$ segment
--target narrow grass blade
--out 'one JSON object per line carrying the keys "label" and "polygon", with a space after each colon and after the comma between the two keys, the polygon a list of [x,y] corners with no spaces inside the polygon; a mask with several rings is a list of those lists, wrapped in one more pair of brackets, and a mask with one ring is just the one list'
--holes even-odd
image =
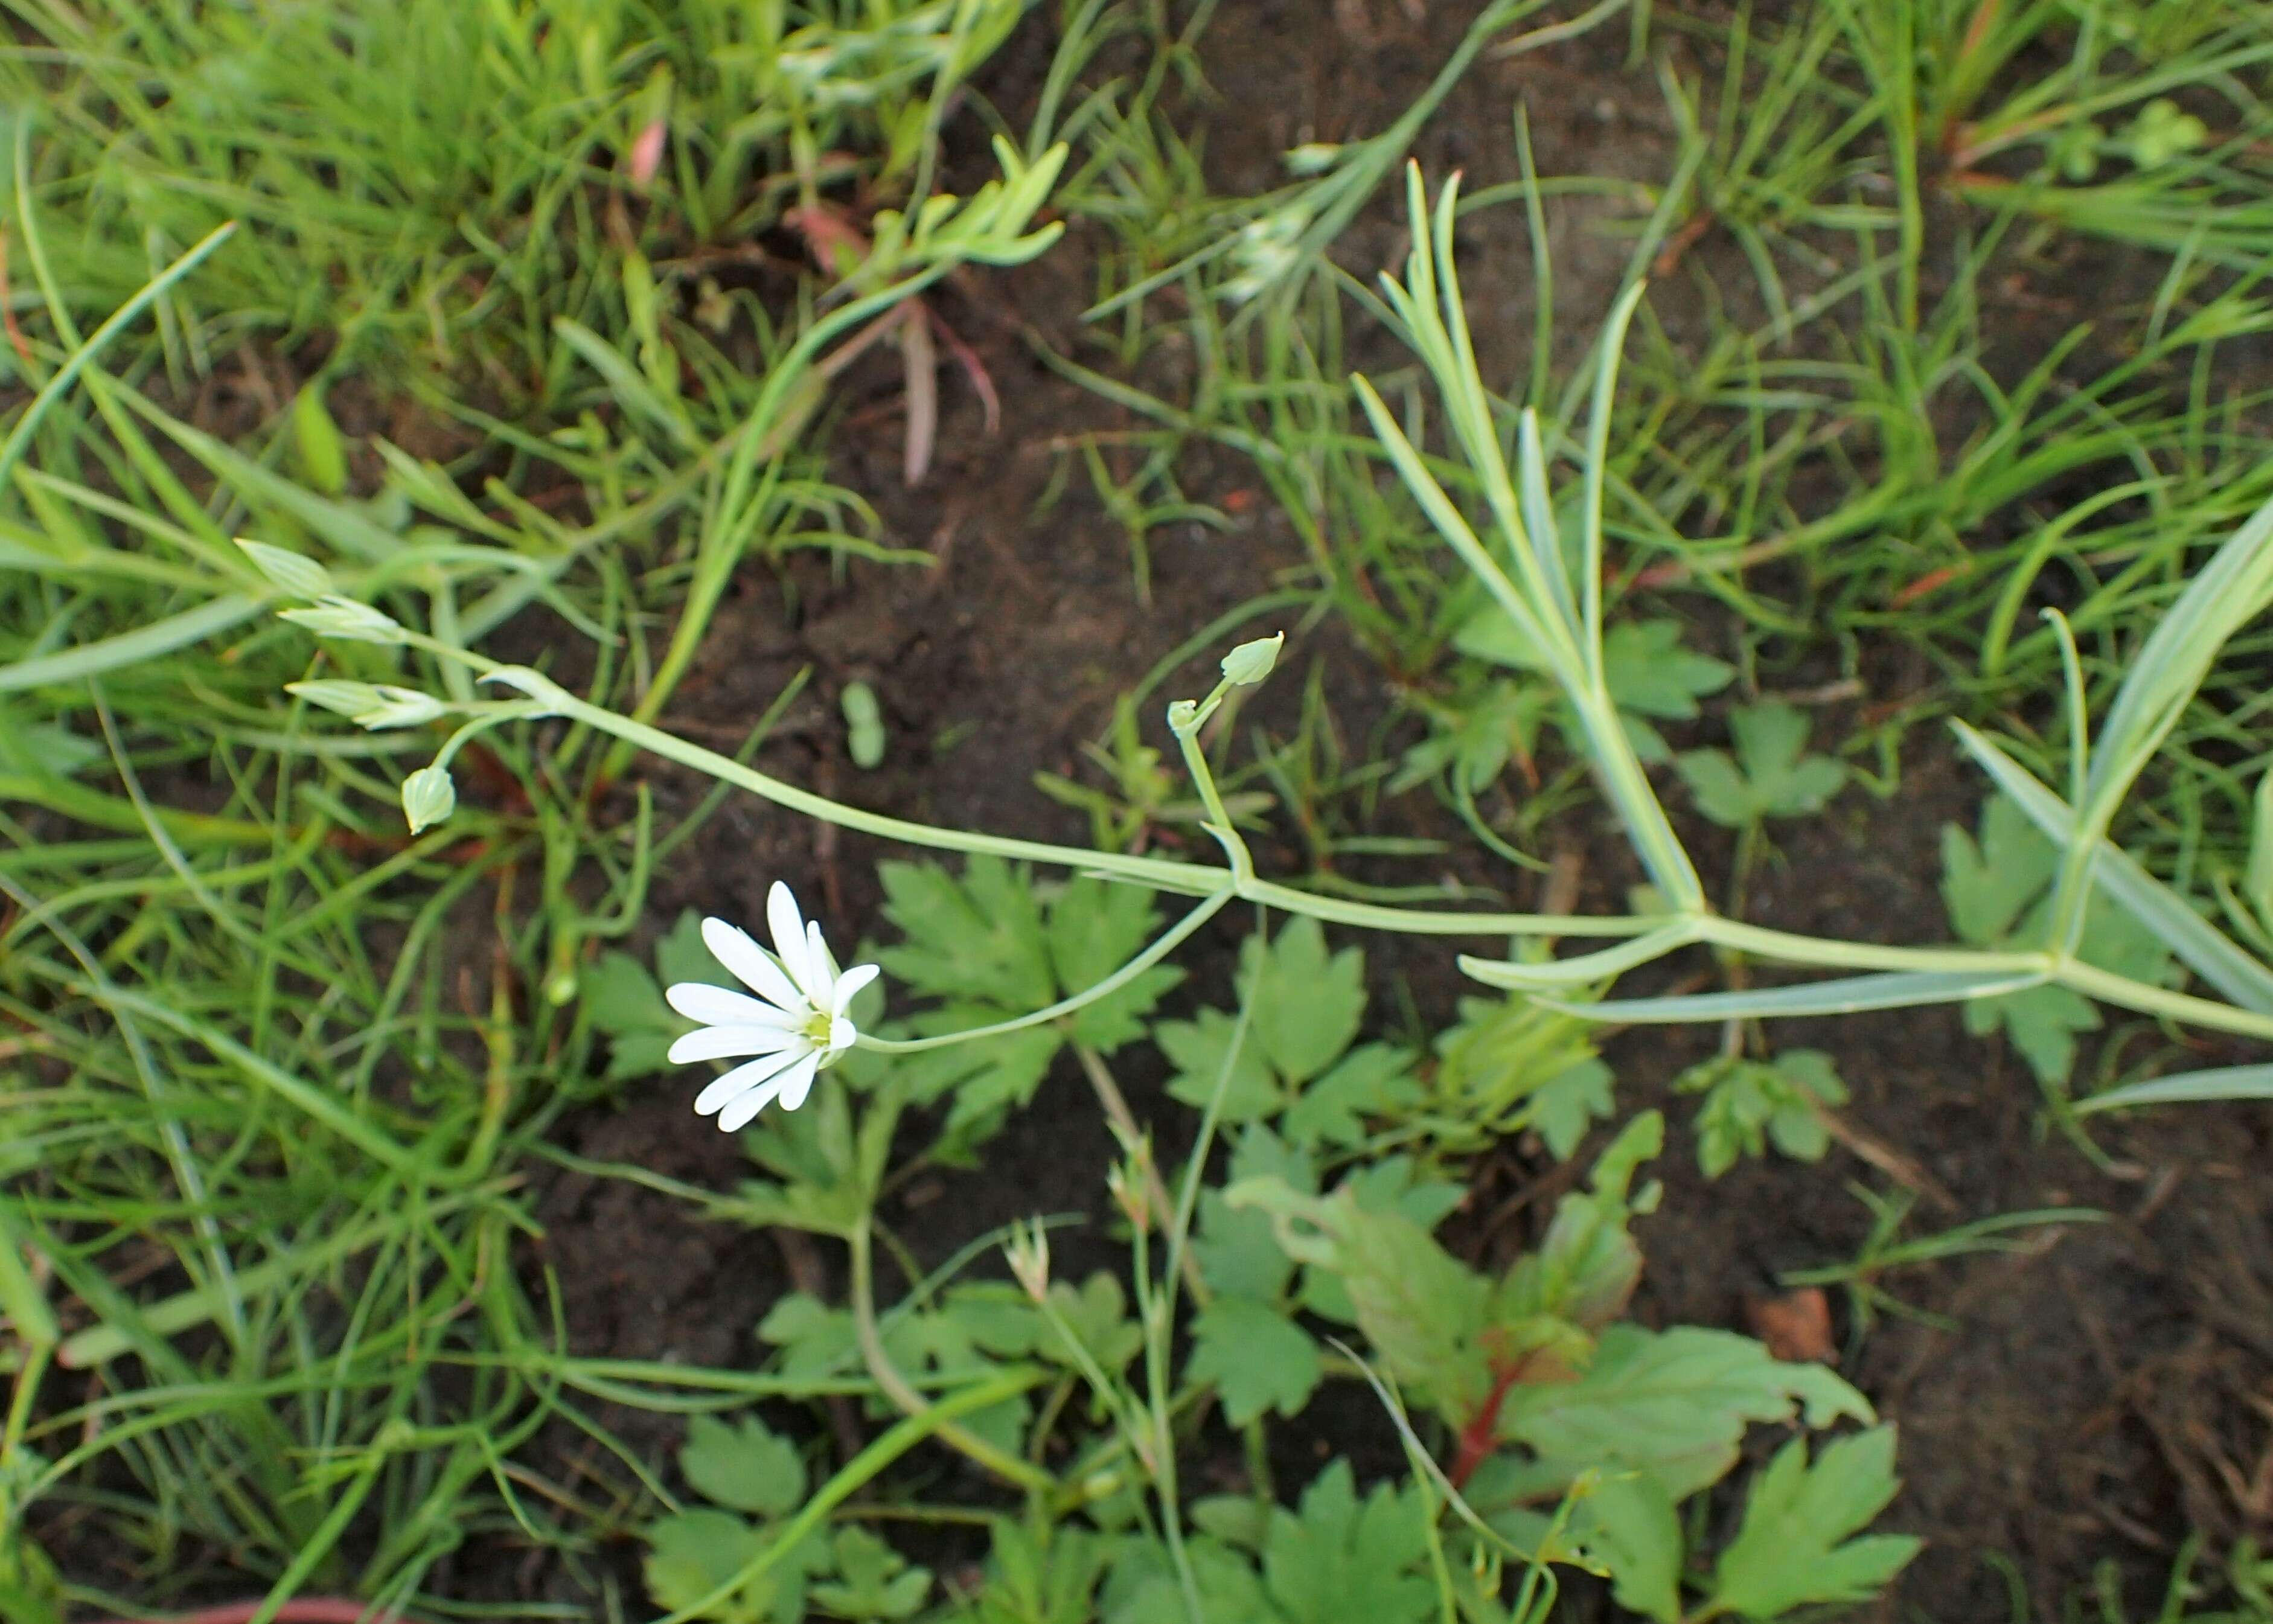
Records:
{"label": "narrow grass blade", "polygon": [[154,623],[88,643],[0,667],[0,692],[17,691],[41,686],[81,682],[90,676],[154,659],[254,618],[264,606],[260,600],[231,593]]}
{"label": "narrow grass blade", "polygon": [[199,242],[117,310],[79,346],[31,401],[0,447],[0,488],[6,488],[41,421],[106,346],[234,234],[235,222],[226,222]]}
{"label": "narrow grass blade", "polygon": [[2074,1110],[2079,1116],[2134,1107],[2170,1103],[2273,1099],[2273,1064],[2198,1070],[2115,1088],[2074,1102]]}
{"label": "narrow grass blade", "polygon": [[[2112,844],[2102,840],[2093,856],[2092,878],[2101,891],[2127,911],[2207,982],[2240,1007],[2273,1016],[2273,972],[2212,925],[2180,895]],[[1961,722],[1954,726],[1962,745],[1998,786],[2052,840],[2065,846],[2073,838],[2077,823],[2073,809],[1993,742]]]}
{"label": "narrow grass blade", "polygon": [[2043,975],[1975,972],[1897,972],[1770,989],[1598,1003],[1568,1003],[1543,998],[1538,1001],[1561,1012],[1609,1024],[1656,1024],[1834,1015],[1967,1001],[2022,990],[2043,983]]}

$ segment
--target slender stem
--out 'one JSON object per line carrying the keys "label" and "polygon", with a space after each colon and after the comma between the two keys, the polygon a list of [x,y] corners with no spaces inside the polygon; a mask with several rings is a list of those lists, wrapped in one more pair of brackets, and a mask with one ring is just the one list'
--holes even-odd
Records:
{"label": "slender stem", "polygon": [[886,1054],[910,1054],[972,1040],[999,1035],[1059,1019],[1119,990],[1167,955],[1222,909],[1236,894],[1227,888],[1207,898],[1168,931],[1113,974],[1085,990],[1031,1014],[983,1026],[913,1040],[888,1040],[860,1034],[856,1040],[857,1046]]}
{"label": "slender stem", "polygon": [[[1184,762],[1212,821],[1204,826],[1223,849],[1231,868],[1234,889],[1253,880],[1255,874],[1252,854],[1230,817],[1197,738],[1197,722],[1182,727],[1172,726]],[[1213,697],[1203,711],[1212,709]]]}
{"label": "slender stem", "polygon": [[[1142,1132],[1131,1109],[1099,1053],[1088,1044],[1076,1042],[1072,1046],[1076,1058],[1123,1145],[1132,1149],[1142,1141]],[[1155,1163],[1149,1155],[1144,1159],[1144,1174],[1147,1203],[1156,1221],[1164,1229],[1173,1221],[1174,1207]],[[1204,1307],[1212,1297],[1198,1266],[1197,1256],[1187,1252],[1182,1261],[1185,1283],[1198,1305]]]}
{"label": "slender stem", "polygon": [[2055,968],[2052,957],[2038,950],[1984,951],[1951,947],[1917,948],[1835,941],[1752,925],[1716,916],[1703,916],[1696,921],[1699,940],[1780,962],[1815,967],[1895,971],[2048,973]]}
{"label": "slender stem", "polygon": [[2073,959],[2060,963],[2054,979],[2074,990],[2104,1002],[2142,1012],[2273,1041],[2273,1017],[2212,1000],[2150,986]]}
{"label": "slender stem", "polygon": [[[866,1368],[886,1396],[911,1419],[923,1419],[935,1409],[893,1365],[882,1342],[874,1300],[872,1232],[866,1216],[848,1235],[851,1261],[851,1293],[856,1336]],[[1046,1493],[1053,1492],[1059,1487],[1054,1476],[994,1446],[956,1422],[938,1418],[934,1429],[940,1438],[978,1463],[1022,1488]]]}
{"label": "slender stem", "polygon": [[868,812],[794,786],[722,755],[578,698],[531,668],[500,665],[460,650],[426,644],[415,635],[412,640],[444,657],[469,661],[491,679],[506,683],[540,703],[548,714],[580,722],[806,816],[904,844],[1032,861],[1129,880],[1164,892],[1205,898],[1230,889],[1237,897],[1326,922],[1434,935],[1505,935],[1632,936],[1663,923],[1663,918],[1628,919],[1402,909],[1319,896],[1252,876],[1242,881],[1224,866],[1137,856],[951,830]]}

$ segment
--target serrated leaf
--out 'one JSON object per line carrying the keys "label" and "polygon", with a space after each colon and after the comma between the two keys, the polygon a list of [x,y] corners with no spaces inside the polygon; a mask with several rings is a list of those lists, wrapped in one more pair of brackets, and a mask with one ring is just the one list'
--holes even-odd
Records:
{"label": "serrated leaf", "polygon": [[1282,1086],[1264,1056],[1252,1026],[1233,1052],[1239,1023],[1230,1015],[1219,1010],[1203,1009],[1192,1021],[1162,1021],[1154,1029],[1154,1041],[1177,1070],[1167,1086],[1173,1097],[1197,1109],[1204,1109],[1222,1086],[1221,1121],[1229,1125],[1250,1122],[1276,1113],[1286,1101]]}
{"label": "serrated leaf", "polygon": [[[739,1572],[775,1536],[729,1511],[700,1508],[666,1515],[641,1531],[650,1548],[642,1568],[655,1602],[673,1612],[687,1609]],[[770,1570],[695,1616],[722,1624],[799,1624],[805,1616],[806,1583],[810,1574],[825,1569],[829,1558],[825,1543],[818,1534],[803,1541],[773,1565]]]}
{"label": "serrated leaf", "polygon": [[1711,1607],[1755,1620],[1774,1619],[1803,1605],[1864,1602],[1879,1592],[1917,1553],[1922,1542],[1909,1536],[1857,1536],[1892,1500],[1900,1485],[1894,1474],[1895,1429],[1887,1425],[1831,1443],[1811,1468],[1804,1439],[1795,1439],[1780,1451],[1752,1485],[1738,1535],[1719,1559]]}
{"label": "serrated leaf", "polygon": [[1719,1479],[1734,1464],[1744,1429],[1751,1424],[1789,1420],[1797,1412],[1819,1429],[1844,1416],[1867,1423],[1875,1419],[1867,1402],[1853,1387],[1823,1366],[1778,1362],[1759,1342],[1733,1334],[1693,1326],[1655,1331],[1621,1322],[1602,1332],[1591,1366],[1572,1383],[1519,1387],[1510,1393],[1500,1415],[1500,1438],[1527,1446],[1542,1458],[1535,1477],[1548,1492],[1586,1466],[1627,1467],[1655,1475],[1676,1502]]}
{"label": "serrated leaf", "polygon": [[1978,946],[2002,943],[2008,937],[2029,905],[2051,881],[2059,865],[2059,853],[2007,797],[1997,796],[1988,802],[1982,814],[1980,844],[1954,824],[1944,827],[1942,850],[1944,872],[1940,891],[1954,929],[1962,940]]}
{"label": "serrated leaf", "polygon": [[1419,1492],[1382,1483],[1361,1501],[1348,1462],[1336,1460],[1305,1490],[1296,1510],[1274,1509],[1263,1548],[1264,1583],[1280,1617],[1289,1624],[1419,1624],[1436,1616],[1436,1588],[1415,1571],[1426,1562],[1429,1545]]}
{"label": "serrated leaf", "polygon": [[1967,1031],[1980,1037],[2002,1030],[2043,1083],[2056,1085],[2066,1081],[2073,1071],[2079,1034],[2097,1030],[2103,1021],[2097,1009],[2083,996],[2065,987],[2047,985],[1967,1004],[1962,1011]]}
{"label": "serrated leaf", "polygon": [[1290,1141],[1309,1147],[1323,1143],[1344,1147],[1358,1147],[1365,1139],[1364,1117],[1391,1115],[1420,1101],[1422,1093],[1412,1075],[1413,1056],[1404,1049],[1376,1042],[1352,1050],[1322,1076],[1302,1086],[1283,1116],[1283,1128]]}
{"label": "serrated leaf", "polygon": [[[1082,876],[1067,884],[1050,906],[1046,931],[1050,960],[1059,994],[1069,996],[1099,984],[1136,956],[1158,931],[1159,915],[1152,894],[1137,887]],[[1076,1040],[1107,1055],[1144,1035],[1147,1019],[1163,995],[1182,979],[1183,972],[1171,966],[1155,966],[1112,995],[1084,1007],[1073,1019]]]}
{"label": "serrated leaf", "polygon": [[1483,1325],[1487,1283],[1437,1244],[1426,1229],[1398,1212],[1366,1211],[1346,1186],[1329,1198],[1305,1197],[1271,1179],[1236,1185],[1225,1197],[1234,1207],[1260,1207],[1281,1223],[1307,1227],[1318,1232],[1304,1247],[1305,1256],[1337,1278],[1348,1300],[1352,1317],[1368,1338],[1382,1367],[1420,1402],[1458,1415],[1474,1410],[1491,1382],[1488,1363],[1476,1338]]}
{"label": "serrated leaf", "polygon": [[1609,1569],[1615,1599],[1623,1606],[1664,1624],[1680,1624],[1679,1583],[1685,1548],[1675,1504],[1657,1478],[1643,1473],[1611,1474],[1577,1503],[1572,1530],[1588,1554]]}
{"label": "serrated leaf", "polygon": [[[1466,1187],[1446,1180],[1427,1177],[1413,1156],[1399,1154],[1356,1167],[1339,1182],[1333,1193],[1352,1199],[1362,1211],[1393,1214],[1430,1231],[1465,1199]],[[1305,1268],[1298,1298],[1303,1308],[1345,1324],[1357,1324],[1357,1312],[1339,1275],[1313,1265]]]}
{"label": "serrated leaf", "polygon": [[[1275,1239],[1268,1214],[1255,1208],[1234,1208],[1225,1201],[1221,1190],[1209,1189],[1199,1199],[1197,1234],[1191,1244],[1203,1276],[1212,1291],[1275,1303],[1283,1294],[1297,1267]],[[1276,1179],[1300,1194],[1315,1194],[1318,1177],[1309,1155],[1287,1145],[1267,1127],[1258,1124],[1248,1127],[1234,1144],[1227,1184],[1265,1178]]]}
{"label": "serrated leaf", "polygon": [[1566,1159],[1584,1136],[1589,1118],[1610,1115],[1611,1075],[1597,1058],[1593,1034],[1585,1022],[1522,996],[1461,999],[1459,1021],[1437,1039],[1436,1092],[1447,1107],[1493,1132],[1512,1132],[1535,1126],[1559,1159]]}
{"label": "serrated leaf", "polygon": [[1806,1162],[1819,1159],[1828,1148],[1829,1134],[1815,1108],[1842,1104],[1848,1096],[1827,1056],[1817,1050],[1791,1050],[1764,1062],[1733,1056],[1718,1057],[1692,1067],[1676,1080],[1677,1091],[1706,1094],[1694,1124],[1699,1167],[1708,1178],[1717,1178],[1744,1156],[1760,1156],[1772,1139],[1782,1154]]}
{"label": "serrated leaf", "polygon": [[914,1567],[883,1540],[863,1528],[851,1527],[837,1531],[832,1548],[836,1581],[813,1584],[809,1593],[812,1603],[829,1616],[855,1620],[896,1620],[909,1616],[921,1606],[931,1588],[934,1576],[928,1568]]}
{"label": "serrated leaf", "polygon": [[680,1470],[694,1491],[718,1506],[770,1517],[784,1516],[804,1500],[807,1484],[805,1463],[792,1443],[772,1432],[754,1417],[745,1417],[737,1426],[709,1416],[698,1416],[690,1420],[686,1440],[679,1455]]}
{"label": "serrated leaf", "polygon": [[1600,1060],[1587,1059],[1571,1065],[1536,1089],[1531,1097],[1529,1119],[1557,1161],[1566,1161],[1574,1154],[1594,1121],[1610,1119],[1616,1113],[1613,1088],[1615,1078],[1609,1068]]}
{"label": "serrated leaf", "polygon": [[1682,624],[1672,619],[1615,624],[1603,636],[1603,674],[1614,702],[1624,710],[1662,719],[1684,721],[1699,716],[1698,698],[1721,691],[1734,678],[1736,667],[1717,658],[1685,649],[1681,643]]}
{"label": "serrated leaf", "polygon": [[[1099,1624],[1190,1624],[1191,1616],[1175,1566],[1161,1541],[1148,1538],[1128,1540],[1114,1561],[1099,1598]],[[1260,1578],[1245,1555],[1212,1537],[1203,1535],[1186,1540],[1186,1554],[1198,1594],[1201,1618],[1210,1620],[1266,1620],[1273,1616]]]}
{"label": "serrated leaf", "polygon": [[907,939],[900,944],[878,950],[878,960],[891,977],[917,993],[984,1004],[1014,1016],[1045,1007],[1057,997],[1041,914],[1025,870],[989,855],[971,857],[960,880],[934,863],[887,862],[878,871],[888,898],[884,912]]}
{"label": "serrated leaf", "polygon": [[1642,1257],[1626,1226],[1631,1213],[1654,1206],[1654,1187],[1636,1197],[1630,1187],[1640,1164],[1662,1152],[1663,1118],[1654,1110],[1638,1116],[1599,1156],[1590,1177],[1590,1191],[1564,1196],[1537,1250],[1519,1259],[1494,1292],[1488,1317],[1496,1324],[1507,1325],[1542,1317],[1564,1321],[1587,1333],[1596,1332],[1624,1311],[1642,1274]]}
{"label": "serrated leaf", "polygon": [[1092,1624],[1098,1613],[1092,1598],[1112,1550],[1106,1538],[1072,1524],[1044,1522],[1032,1529],[1007,1515],[994,1520],[986,1579],[974,1600],[971,1624]]}
{"label": "serrated leaf", "polygon": [[1820,810],[1846,781],[1845,767],[1830,758],[1804,751],[1812,724],[1803,711],[1781,703],[1739,707],[1730,713],[1729,725],[1736,748],[1735,757],[1718,750],[1690,751],[1677,757],[1677,765],[1691,788],[1699,810],[1714,821],[1732,828],[1745,828],[1766,818],[1803,816]]}
{"label": "serrated leaf", "polygon": [[1354,947],[1330,955],[1318,921],[1305,915],[1288,923],[1267,946],[1260,936],[1249,936],[1242,947],[1241,982],[1253,988],[1253,1037],[1279,1077],[1297,1085],[1322,1073],[1347,1049],[1356,1034],[1365,1009],[1362,954]]}
{"label": "serrated leaf", "polygon": [[579,988],[595,1028],[610,1039],[610,1063],[604,1079],[611,1082],[652,1074],[663,1067],[670,1043],[685,1023],[670,1010],[653,978],[635,959],[622,951],[609,951],[579,977]]}
{"label": "serrated leaf", "polygon": [[1317,1343],[1309,1333],[1275,1309],[1248,1297],[1220,1296],[1198,1314],[1192,1327],[1194,1342],[1184,1372],[1193,1383],[1215,1385],[1228,1424],[1241,1428],[1272,1410],[1289,1417],[1302,1410],[1322,1379],[1323,1370]]}

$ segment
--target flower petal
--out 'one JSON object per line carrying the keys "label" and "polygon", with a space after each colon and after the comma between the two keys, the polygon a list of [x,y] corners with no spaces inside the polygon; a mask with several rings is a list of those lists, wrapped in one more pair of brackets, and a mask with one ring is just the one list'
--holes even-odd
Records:
{"label": "flower petal", "polygon": [[[787,1074],[810,1055],[809,1049],[781,1054],[770,1055],[731,1070],[707,1086],[694,1101],[698,1115],[712,1115],[744,1095],[761,1088],[776,1077]],[[777,1089],[766,1094],[770,1100]]]}
{"label": "flower petal", "polygon": [[853,1045],[858,1035],[853,1023],[844,1017],[839,1016],[833,1019],[824,1052],[825,1058],[831,1060]]}
{"label": "flower petal", "polygon": [[687,1019],[712,1026],[779,1026],[785,1029],[797,1022],[796,1016],[749,996],[701,982],[680,982],[665,989],[664,998],[671,1009]]}
{"label": "flower petal", "polygon": [[765,1108],[781,1097],[782,1079],[776,1077],[742,1094],[729,1103],[720,1113],[718,1125],[722,1132],[737,1132],[756,1117]]}
{"label": "flower petal", "polygon": [[706,1026],[680,1036],[671,1046],[665,1057],[670,1064],[681,1064],[704,1060],[784,1053],[806,1041],[800,1034],[780,1026],[733,1025]]}
{"label": "flower petal", "polygon": [[705,944],[722,965],[761,996],[787,1011],[797,1011],[800,1001],[799,990],[779,964],[745,931],[724,920],[706,917],[701,929]]}
{"label": "flower petal", "polygon": [[834,985],[836,979],[833,959],[827,947],[817,922],[808,922],[806,928],[807,962],[811,977],[804,985],[816,1010],[830,1009]]}
{"label": "flower petal", "polygon": [[778,1097],[784,1110],[795,1110],[803,1104],[812,1087],[819,1068],[820,1056],[814,1053],[798,1062],[780,1076]]}
{"label": "flower petal", "polygon": [[873,963],[855,966],[843,973],[836,980],[829,1008],[831,1016],[841,1017],[845,1014],[853,997],[881,974],[880,967]]}
{"label": "flower petal", "polygon": [[806,927],[794,898],[786,884],[777,880],[770,888],[768,899],[768,915],[776,956],[800,992],[810,997],[814,980],[807,957]]}

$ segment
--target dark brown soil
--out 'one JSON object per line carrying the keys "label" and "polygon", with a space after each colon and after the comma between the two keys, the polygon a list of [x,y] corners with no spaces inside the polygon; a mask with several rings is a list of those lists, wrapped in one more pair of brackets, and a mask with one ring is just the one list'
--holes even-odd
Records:
{"label": "dark brown soil", "polygon": [[[1846,1117],[1857,1143],[1908,1158],[1924,1175],[1915,1233],[2016,1208],[2069,1205],[2105,1209],[2111,1222],[2036,1231],[2024,1250],[1917,1268],[1885,1283],[1947,1328],[1894,1318],[1861,1342],[1845,1369],[1902,1429],[1906,1490],[1888,1520],[1930,1540],[1880,1616],[1957,1620],[2007,1617],[2007,1589],[1989,1559],[2010,1558],[2044,1618],[2104,1560],[2118,1562],[2138,1606],[2190,1528],[2221,1540],[2273,1532],[2273,1254],[2261,1179],[2273,1124],[2264,1111],[2198,1108],[2108,1129],[2105,1169],[2044,1128],[2037,1085],[2011,1053],[1966,1036],[1954,1014],[1926,1012],[1815,1025],[1777,1035],[1831,1050],[1855,1094]],[[896,380],[886,366],[854,375],[833,476],[876,501],[892,542],[933,553],[931,570],[795,561],[745,569],[668,721],[707,742],[735,740],[802,665],[816,680],[763,758],[769,770],[879,810],[1082,844],[1083,821],[1034,792],[1034,772],[1079,773],[1078,748],[1162,653],[1302,560],[1292,536],[1233,455],[1194,445],[1177,471],[1186,491],[1243,516],[1232,532],[1174,526],[1152,535],[1151,605],[1133,592],[1126,538],[1077,474],[1044,507],[1062,437],[1129,426],[1126,416],[1040,366],[1022,334],[1091,362],[1099,358],[1076,319],[1095,285],[1080,233],[1031,267],[975,275],[944,296],[947,315],[979,350],[1005,403],[998,434],[959,379],[944,373],[939,457],[920,491],[901,488]],[[576,1352],[731,1365],[756,1358],[750,1329],[799,1270],[834,1289],[837,1257],[715,1223],[631,1185],[557,1176],[537,1207]],[[1413,100],[1474,11],[1451,0],[1229,0],[1206,36],[1208,157],[1225,189],[1272,183],[1283,148],[1379,129]],[[1889,1183],[1845,1147],[1816,1166],[1755,1162],[1707,1184],[1676,1133],[1663,1211],[1646,1224],[1645,1320],[1736,1327],[1782,1270],[1849,1259],[1867,1224],[1847,1182]],[[1671,145],[1658,90],[1617,24],[1587,39],[1474,71],[1420,144],[1431,175],[1463,167],[1478,185],[1514,173],[1512,106],[1527,106],[1542,171],[1663,177]],[[1939,827],[1971,817],[1979,787],[1921,740],[1891,801],[1849,790],[1832,816],[1792,834],[1753,887],[1752,916],[1781,926],[1894,941],[1936,935]],[[986,1228],[1034,1211],[1099,1210],[1110,1140],[1087,1090],[1069,1068],[991,1147],[988,1176],[919,1184],[898,1218],[931,1262]],[[877,921],[876,846],[736,799],[655,885],[654,929],[687,906],[756,916],[767,884],[785,878],[848,929]],[[691,1117],[684,1084],[659,1079],[564,1124],[568,1148],[721,1188],[742,1176],[738,1151]],[[1518,213],[1481,217],[1461,263],[1490,368],[1519,363],[1530,327],[1530,257]],[[1583,345],[1626,257],[1598,206],[1555,206],[1561,342]],[[1718,1034],[1632,1034],[1613,1045],[1624,1107],[1691,1110],[1667,1086]],[[1401,980],[1424,1017],[1443,1018],[1462,989],[1448,950],[1429,943],[1366,943],[1383,993]],[[1289,648],[1289,673],[1321,660],[1352,738],[1385,708],[1383,683],[1325,631]],[[1397,1455],[1376,1408],[1328,1395],[1295,1441],[1387,1466]],[[836,697],[856,677],[876,686],[893,733],[885,766],[861,773],[844,756]],[[986,86],[1014,113],[1049,57],[1039,14]],[[1347,242],[1346,262],[1369,273],[1401,246],[1394,212],[1377,208]],[[1124,1082],[1169,1143],[1189,1130],[1135,1055]],[[1479,1189],[1521,1190],[1549,1166],[1514,1144],[1477,1175]],[[1609,849],[1589,853],[1587,906],[1611,906],[1624,870]],[[673,1425],[613,1412],[606,1419],[658,1454],[676,1440]],[[1433,808],[1392,802],[1381,831],[1440,830]],[[1676,278],[1659,298],[1669,330],[1688,326],[1694,293]],[[700,786],[658,770],[659,811],[691,805]],[[1281,680],[1260,713],[1284,725],[1297,684]],[[1201,692],[1211,673],[1198,661],[1162,695]],[[1692,250],[1707,280],[1726,250],[1707,235]],[[1298,847],[1264,843],[1265,865],[1297,871]],[[1698,838],[1709,874],[1727,853],[1708,830]],[[1227,936],[1193,950],[1199,970],[1226,951]]]}

